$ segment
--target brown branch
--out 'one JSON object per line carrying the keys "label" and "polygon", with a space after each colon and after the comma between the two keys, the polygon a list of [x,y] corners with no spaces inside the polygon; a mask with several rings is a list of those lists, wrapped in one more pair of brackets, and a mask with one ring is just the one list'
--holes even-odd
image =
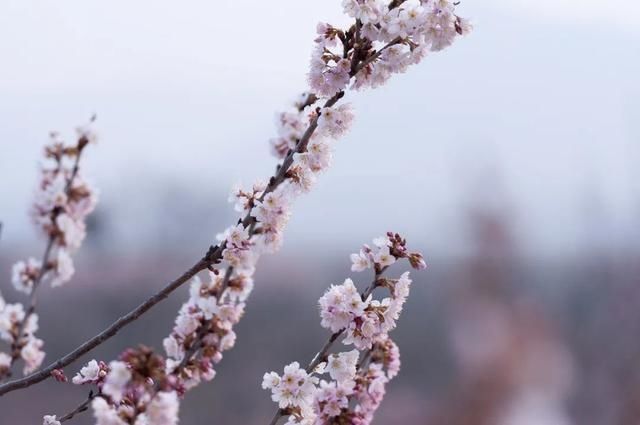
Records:
{"label": "brown branch", "polygon": [[[25,388],[40,382],[50,377],[51,373],[56,369],[63,368],[67,366],[102,343],[114,336],[121,329],[138,318],[156,304],[166,298],[171,293],[183,284],[188,281],[200,271],[206,268],[210,261],[209,256],[205,256],[186,272],[181,276],[166,286],[160,291],[142,303],[132,311],[121,317],[100,333],[87,341],[69,353],[55,361],[43,369],[23,378],[10,381],[4,384],[0,385],[0,396],[15,390]],[[220,247],[212,249],[211,258],[219,258],[221,254],[215,254],[220,251]]]}
{"label": "brown branch", "polygon": [[[211,247],[205,256],[180,277],[166,285],[162,290],[146,300],[133,310],[121,317],[100,333],[87,341],[69,353],[55,361],[45,368],[23,378],[10,381],[0,385],[0,396],[18,389],[23,389],[47,379],[53,370],[66,367],[80,357],[112,337],[122,328],[139,318],[143,314],[197,274],[211,265],[219,263],[222,258],[222,254],[226,246],[225,241],[220,245]],[[277,171],[271,178],[267,187],[259,199],[263,201],[267,194],[274,191],[286,178],[286,173],[293,162],[294,154],[305,152],[310,139],[317,127],[319,114],[316,114],[296,146],[295,150],[290,151]],[[250,229],[250,236],[255,235],[255,219],[249,211],[241,222],[244,227]],[[344,96],[344,92],[339,92],[326,101],[323,107],[330,107],[334,105]]]}

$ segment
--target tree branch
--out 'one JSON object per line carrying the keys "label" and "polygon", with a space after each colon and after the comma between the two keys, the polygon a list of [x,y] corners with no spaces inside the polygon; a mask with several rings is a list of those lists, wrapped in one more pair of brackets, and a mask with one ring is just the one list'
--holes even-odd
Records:
{"label": "tree branch", "polygon": [[62,423],[71,419],[78,414],[88,410],[90,403],[97,397],[101,396],[98,394],[94,394],[93,391],[90,391],[87,397],[87,399],[80,404],[73,410],[58,419],[59,422]]}
{"label": "tree branch", "polygon": [[[211,265],[219,263],[222,258],[222,254],[226,246],[226,241],[218,245],[210,248],[204,257],[181,276],[167,285],[163,289],[146,300],[133,310],[121,317],[100,333],[69,353],[55,361],[43,369],[23,378],[10,381],[0,386],[0,396],[18,389],[23,389],[47,379],[53,370],[66,367],[80,357],[112,337],[121,329],[138,318],[155,305],[166,298],[170,294],[197,274]],[[270,179],[267,187],[259,199],[263,201],[268,193],[273,192],[286,178],[286,174],[293,162],[295,153],[301,153],[305,152],[311,137],[317,128],[319,115],[317,113],[312,119],[307,129],[297,144],[296,149],[290,151],[277,171]],[[250,237],[255,234],[255,219],[249,211],[241,222],[245,228],[249,228]],[[323,107],[330,107],[334,105],[345,95],[343,91],[337,93],[325,102]]]}

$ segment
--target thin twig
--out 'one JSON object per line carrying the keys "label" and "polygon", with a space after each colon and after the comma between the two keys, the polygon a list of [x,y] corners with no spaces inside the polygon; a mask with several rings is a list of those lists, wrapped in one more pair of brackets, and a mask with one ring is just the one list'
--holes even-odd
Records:
{"label": "thin twig", "polygon": [[395,45],[402,43],[404,39],[400,37],[397,37],[391,41],[384,46],[379,50],[357,65],[352,73],[352,76],[356,74],[361,70],[379,58],[383,51]]}
{"label": "thin twig", "polygon": [[100,396],[100,394],[94,394],[93,391],[90,391],[87,397],[87,399],[80,404],[73,410],[61,417],[57,419],[60,423],[67,421],[71,419],[76,415],[85,411],[88,410],[90,404],[95,398]]}

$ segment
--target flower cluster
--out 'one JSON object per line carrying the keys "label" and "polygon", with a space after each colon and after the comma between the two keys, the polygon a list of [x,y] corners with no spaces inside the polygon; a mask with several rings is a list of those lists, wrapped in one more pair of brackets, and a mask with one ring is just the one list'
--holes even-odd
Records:
{"label": "flower cluster", "polygon": [[197,277],[193,279],[189,300],[181,308],[172,333],[163,342],[167,356],[166,369],[167,373],[172,374],[184,389],[190,389],[203,380],[209,381],[215,377],[214,365],[222,359],[224,351],[231,349],[235,345],[236,336],[232,328],[241,318],[244,312],[245,301],[253,286],[252,277],[239,270],[234,269],[228,275],[209,271],[209,281],[204,281]]}
{"label": "flower cluster", "polygon": [[343,0],[344,13],[357,20],[355,24],[345,31],[323,23],[318,25],[317,32],[316,45],[312,55],[309,76],[310,85],[319,95],[329,97],[345,89],[355,76],[353,88],[376,87],[385,83],[392,74],[405,72],[409,66],[420,62],[428,52],[440,51],[452,44],[458,36],[467,35],[471,30],[471,24],[466,20],[456,15],[455,10],[456,2],[448,0],[407,0],[403,1],[363,0]]}
{"label": "flower cluster", "polygon": [[69,280],[75,271],[70,255],[79,248],[86,234],[84,219],[94,210],[97,201],[95,190],[79,175],[78,162],[85,147],[97,138],[88,128],[79,128],[76,145],[66,146],[57,133],[51,133],[51,143],[45,147],[45,156],[51,165],[41,167],[40,180],[32,208],[32,215],[35,225],[52,240],[51,257],[45,265],[33,258],[16,263],[13,268],[12,282],[15,289],[30,294],[36,281],[45,277],[50,279],[52,286],[60,286]]}
{"label": "flower cluster", "polygon": [[[402,258],[408,259],[414,268],[423,268],[424,262],[411,261],[412,256],[423,257],[418,253],[409,254],[406,249],[406,241],[396,234],[389,233],[384,237],[375,240],[376,252],[370,249],[365,251],[375,270],[375,281],[365,292],[359,293],[352,280],[348,279],[341,285],[332,285],[319,301],[322,326],[330,330],[333,334],[325,351],[319,353],[306,370],[300,368],[297,361],[286,366],[282,377],[274,372],[265,373],[261,387],[271,391],[272,400],[278,404],[280,414],[289,416],[287,425],[299,424],[314,425],[333,423],[369,424],[385,393],[385,384],[398,374],[400,366],[399,350],[388,334],[395,326],[408,295],[411,282],[407,271],[398,279],[382,278],[382,274],[388,265]],[[328,348],[344,332],[343,344],[355,346],[351,351],[327,354]],[[376,286],[388,289],[389,297],[374,301],[372,294]],[[393,257],[393,261],[375,255],[386,249],[386,255]]]}
{"label": "flower cluster", "polygon": [[[153,424],[174,425],[178,423],[179,402],[178,397],[179,385],[165,373],[165,360],[146,347],[142,346],[138,348],[126,350],[117,361],[112,361],[108,365],[92,360],[73,379],[74,384],[97,384],[100,391],[91,403],[97,425],[148,425]],[[48,416],[44,416],[44,424],[46,425]]]}
{"label": "flower cluster", "polygon": [[20,358],[24,361],[23,373],[27,374],[38,368],[42,362],[45,354],[41,349],[44,342],[33,335],[38,329],[38,316],[35,314],[27,315],[22,304],[18,303],[11,304],[7,304],[0,293],[0,338],[10,344],[13,350],[10,355],[0,351],[0,377],[4,376],[10,373],[11,367],[15,359]]}
{"label": "flower cluster", "polygon": [[[33,258],[15,263],[12,269],[12,284],[16,290],[30,295],[44,279],[49,279],[52,286],[60,286],[71,278],[74,272],[74,268],[70,253],[78,249],[85,235],[84,218],[95,208],[96,200],[94,192],[78,173],[78,162],[83,149],[97,137],[87,128],[80,128],[78,132],[77,144],[71,146],[65,145],[56,132],[51,134],[51,141],[45,148],[45,157],[50,164],[41,168],[40,179],[33,206],[32,213],[36,226],[48,236],[49,240],[43,262]],[[43,361],[45,354],[42,350],[43,341],[35,337],[38,326],[38,315],[31,309],[26,311],[22,304],[5,304],[3,300],[0,304],[0,337],[11,346],[11,355],[0,352],[0,378],[9,373],[13,362],[20,357],[24,362],[23,372],[27,374],[37,369]]]}
{"label": "flower cluster", "polygon": [[101,388],[105,378],[110,370],[107,364],[102,361],[91,360],[86,366],[82,367],[80,371],[72,378],[72,383],[77,385],[90,384],[94,384]]}
{"label": "flower cluster", "polygon": [[360,251],[351,255],[352,266],[351,270],[355,272],[360,272],[373,267],[378,272],[391,265],[398,259],[407,259],[413,268],[419,270],[426,268],[426,264],[422,255],[418,252],[409,252],[406,247],[406,241],[397,234],[389,232],[384,236],[377,238],[373,240],[373,248],[366,244],[362,247]]}

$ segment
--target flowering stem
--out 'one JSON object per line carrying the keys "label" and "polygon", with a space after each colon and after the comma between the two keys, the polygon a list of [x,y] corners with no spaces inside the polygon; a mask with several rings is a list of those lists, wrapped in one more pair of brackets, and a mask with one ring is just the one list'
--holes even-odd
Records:
{"label": "flowering stem", "polygon": [[[332,346],[345,331],[346,329],[343,328],[337,332],[333,333],[327,340],[322,348],[314,357],[305,370],[308,375],[322,362],[326,361],[328,353]],[[380,269],[376,269],[374,278],[370,285],[362,293],[360,298],[364,301],[369,297],[378,285],[379,280],[388,267],[384,267]],[[281,417],[285,416],[287,413],[285,409],[278,409],[275,414],[270,423],[270,425],[275,425]]]}
{"label": "flowering stem", "polygon": [[[42,258],[40,269],[37,276],[34,281],[33,286],[29,295],[29,307],[25,315],[18,328],[18,332],[12,345],[11,362],[6,377],[11,377],[11,367],[20,356],[21,348],[21,340],[24,329],[30,318],[35,313],[37,302],[37,290],[49,269],[49,258],[57,235],[50,235]],[[78,151],[76,156],[72,173],[67,181],[64,193],[69,197],[72,186],[74,180],[77,175],[79,168],[79,162],[83,149],[86,144],[79,142],[78,147]],[[60,211],[54,210],[51,219],[53,223]]]}
{"label": "flowering stem", "polygon": [[[226,241],[219,245],[210,247],[206,255],[180,277],[166,285],[163,289],[146,300],[133,310],[121,317],[100,333],[90,339],[69,353],[39,371],[20,379],[13,380],[0,385],[0,396],[12,391],[29,387],[48,378],[53,370],[66,367],[80,357],[112,337],[121,329],[137,319],[143,314],[197,274],[211,265],[219,263],[222,258],[222,254],[226,246]],[[307,129],[297,144],[295,150],[291,150],[275,174],[270,178],[269,183],[259,200],[263,201],[266,195],[276,189],[286,178],[286,174],[293,162],[294,154],[305,152],[310,139],[317,127],[319,115],[317,113],[310,123]],[[245,228],[249,228],[250,237],[255,233],[255,219],[249,211],[241,222]],[[344,92],[339,92],[325,102],[324,107],[330,107],[334,105],[344,96]]]}

